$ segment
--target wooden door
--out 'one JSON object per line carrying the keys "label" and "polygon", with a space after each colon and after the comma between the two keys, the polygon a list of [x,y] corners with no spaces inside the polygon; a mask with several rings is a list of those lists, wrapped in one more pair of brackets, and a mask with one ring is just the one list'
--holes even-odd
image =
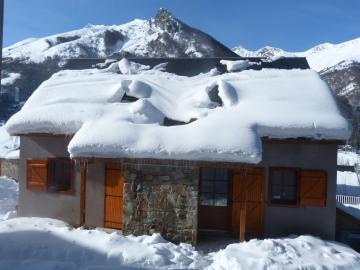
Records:
{"label": "wooden door", "polygon": [[104,212],[104,227],[118,229],[122,229],[123,225],[123,192],[124,180],[121,169],[121,163],[107,163],[105,171],[105,189]]}
{"label": "wooden door", "polygon": [[256,237],[261,237],[263,233],[264,217],[264,172],[262,168],[246,168],[237,170],[233,174],[232,185],[232,232],[234,236],[239,236],[241,241],[242,241]]}
{"label": "wooden door", "polygon": [[202,168],[200,172],[200,190],[199,213],[199,229],[206,230],[216,230],[229,231],[229,214],[230,214],[228,193],[229,187],[229,180],[230,172],[228,169],[218,168]]}
{"label": "wooden door", "polygon": [[240,212],[242,199],[241,196],[241,187],[243,175],[243,172],[236,170],[234,173],[232,177],[231,186],[231,232],[234,237],[239,237],[240,233]]}

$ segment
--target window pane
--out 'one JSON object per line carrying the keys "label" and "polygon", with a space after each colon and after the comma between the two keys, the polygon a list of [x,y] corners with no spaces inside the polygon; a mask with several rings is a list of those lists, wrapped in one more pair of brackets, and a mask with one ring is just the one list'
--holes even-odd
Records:
{"label": "window pane", "polygon": [[282,198],[283,200],[288,201],[295,201],[296,199],[296,192],[294,187],[283,187]]}
{"label": "window pane", "polygon": [[210,193],[214,191],[214,182],[212,181],[206,181],[204,180],[200,183],[202,183],[201,190],[203,192]]}
{"label": "window pane", "polygon": [[272,189],[272,199],[281,200],[282,194],[282,188],[279,186],[273,186]]}
{"label": "window pane", "polygon": [[201,173],[201,188],[200,203],[201,205],[222,206],[227,206],[228,195],[229,175],[229,169],[207,168],[202,168]]}
{"label": "window pane", "polygon": [[286,170],[285,168],[280,170],[276,170],[272,171],[272,180],[271,199],[273,203],[286,204],[296,204],[297,200],[297,175],[295,170],[290,169]]}
{"label": "window pane", "polygon": [[214,205],[217,206],[227,206],[227,195],[225,194],[216,194],[215,196]]}
{"label": "window pane", "polygon": [[49,173],[49,189],[55,191],[63,191],[70,190],[71,188],[71,160],[69,159],[61,159],[57,160],[50,160],[49,165],[50,170]]}
{"label": "window pane", "polygon": [[283,174],[283,184],[286,185],[294,186],[296,185],[296,181],[295,172],[293,171],[284,171]]}
{"label": "window pane", "polygon": [[272,176],[272,184],[275,185],[281,185],[282,183],[282,172],[280,171],[273,171]]}
{"label": "window pane", "polygon": [[201,193],[200,201],[200,205],[209,206],[215,205],[214,204],[214,199],[213,194],[203,193],[202,195]]}
{"label": "window pane", "polygon": [[203,168],[201,172],[202,179],[206,179],[209,180],[214,179],[215,175],[215,169],[209,168]]}
{"label": "window pane", "polygon": [[215,188],[214,192],[217,193],[227,193],[228,191],[228,182],[220,181],[215,181]]}
{"label": "window pane", "polygon": [[216,169],[216,180],[223,181],[228,181],[228,170],[226,169]]}

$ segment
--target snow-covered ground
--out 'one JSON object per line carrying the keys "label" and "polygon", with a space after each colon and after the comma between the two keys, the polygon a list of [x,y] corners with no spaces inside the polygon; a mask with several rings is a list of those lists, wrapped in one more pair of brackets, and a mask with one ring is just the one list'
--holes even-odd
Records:
{"label": "snow-covered ground", "polygon": [[62,221],[45,218],[15,218],[6,220],[14,210],[17,202],[17,184],[10,179],[0,177],[0,217],[5,221],[0,221],[0,269],[11,269],[16,270],[30,269],[53,270],[57,269],[66,270],[84,269],[91,270],[124,269],[244,269],[344,269],[348,270],[357,269],[360,264],[360,254],[341,244],[323,240],[310,236],[296,236],[280,239],[252,240],[248,242],[231,244],[216,252],[205,253],[188,244],[182,244],[176,245],[165,240],[157,233],[150,236],[124,236],[114,233],[109,233],[99,230],[87,230],[80,228],[74,228]]}
{"label": "snow-covered ground", "polygon": [[15,159],[19,158],[19,151],[18,149],[20,144],[19,137],[10,136],[6,131],[4,126],[0,126],[0,158],[11,159]]}
{"label": "snow-covered ground", "polygon": [[122,236],[115,233],[109,234],[99,230],[93,230],[75,229],[63,222],[57,220],[42,218],[17,218],[0,222],[0,269],[132,269],[138,268],[147,269],[269,269],[359,269],[360,261],[360,254],[345,246],[334,242],[325,241],[309,236],[290,237],[281,239],[251,240],[247,242],[228,245],[225,249],[208,254],[204,254],[188,244],[176,245],[165,240],[157,233],[150,236]]}
{"label": "snow-covered ground", "polygon": [[[357,174],[360,173],[357,170],[353,171],[337,171],[337,207],[341,209],[351,215],[360,219],[360,175]],[[359,168],[360,164],[360,158],[358,154],[352,151],[340,150],[338,152],[338,165],[356,168]]]}
{"label": "snow-covered ground", "polygon": [[358,154],[352,151],[340,150],[338,150],[337,163],[337,165],[348,166],[355,166],[356,164],[360,164],[360,158]]}
{"label": "snow-covered ground", "polygon": [[18,183],[13,180],[9,178],[4,177],[0,177],[0,221],[6,220],[7,219],[12,216],[16,215],[16,208],[18,200]]}

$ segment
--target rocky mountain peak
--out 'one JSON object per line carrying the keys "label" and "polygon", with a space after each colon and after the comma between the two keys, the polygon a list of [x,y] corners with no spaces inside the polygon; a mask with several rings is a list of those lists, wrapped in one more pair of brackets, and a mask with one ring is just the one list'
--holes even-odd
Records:
{"label": "rocky mountain peak", "polygon": [[154,19],[154,24],[161,29],[170,33],[172,33],[179,32],[184,24],[184,23],[179,20],[171,13],[167,10],[163,8],[160,8],[156,14],[155,18]]}

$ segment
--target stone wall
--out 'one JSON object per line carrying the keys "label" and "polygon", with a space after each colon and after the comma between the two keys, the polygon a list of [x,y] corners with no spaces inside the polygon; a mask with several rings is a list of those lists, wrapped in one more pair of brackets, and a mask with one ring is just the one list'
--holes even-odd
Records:
{"label": "stone wall", "polygon": [[183,166],[171,165],[147,164],[140,164],[124,163],[123,166],[125,182],[124,189],[124,196],[123,233],[136,235],[149,234],[156,232],[160,233],[165,238],[174,242],[181,242],[196,243],[197,232],[198,192],[198,172],[197,168],[190,165]]}
{"label": "stone wall", "polygon": [[0,167],[1,165],[0,171],[2,176],[7,176],[12,178],[17,181],[18,181],[19,177],[19,160],[17,159],[1,159],[0,162]]}

